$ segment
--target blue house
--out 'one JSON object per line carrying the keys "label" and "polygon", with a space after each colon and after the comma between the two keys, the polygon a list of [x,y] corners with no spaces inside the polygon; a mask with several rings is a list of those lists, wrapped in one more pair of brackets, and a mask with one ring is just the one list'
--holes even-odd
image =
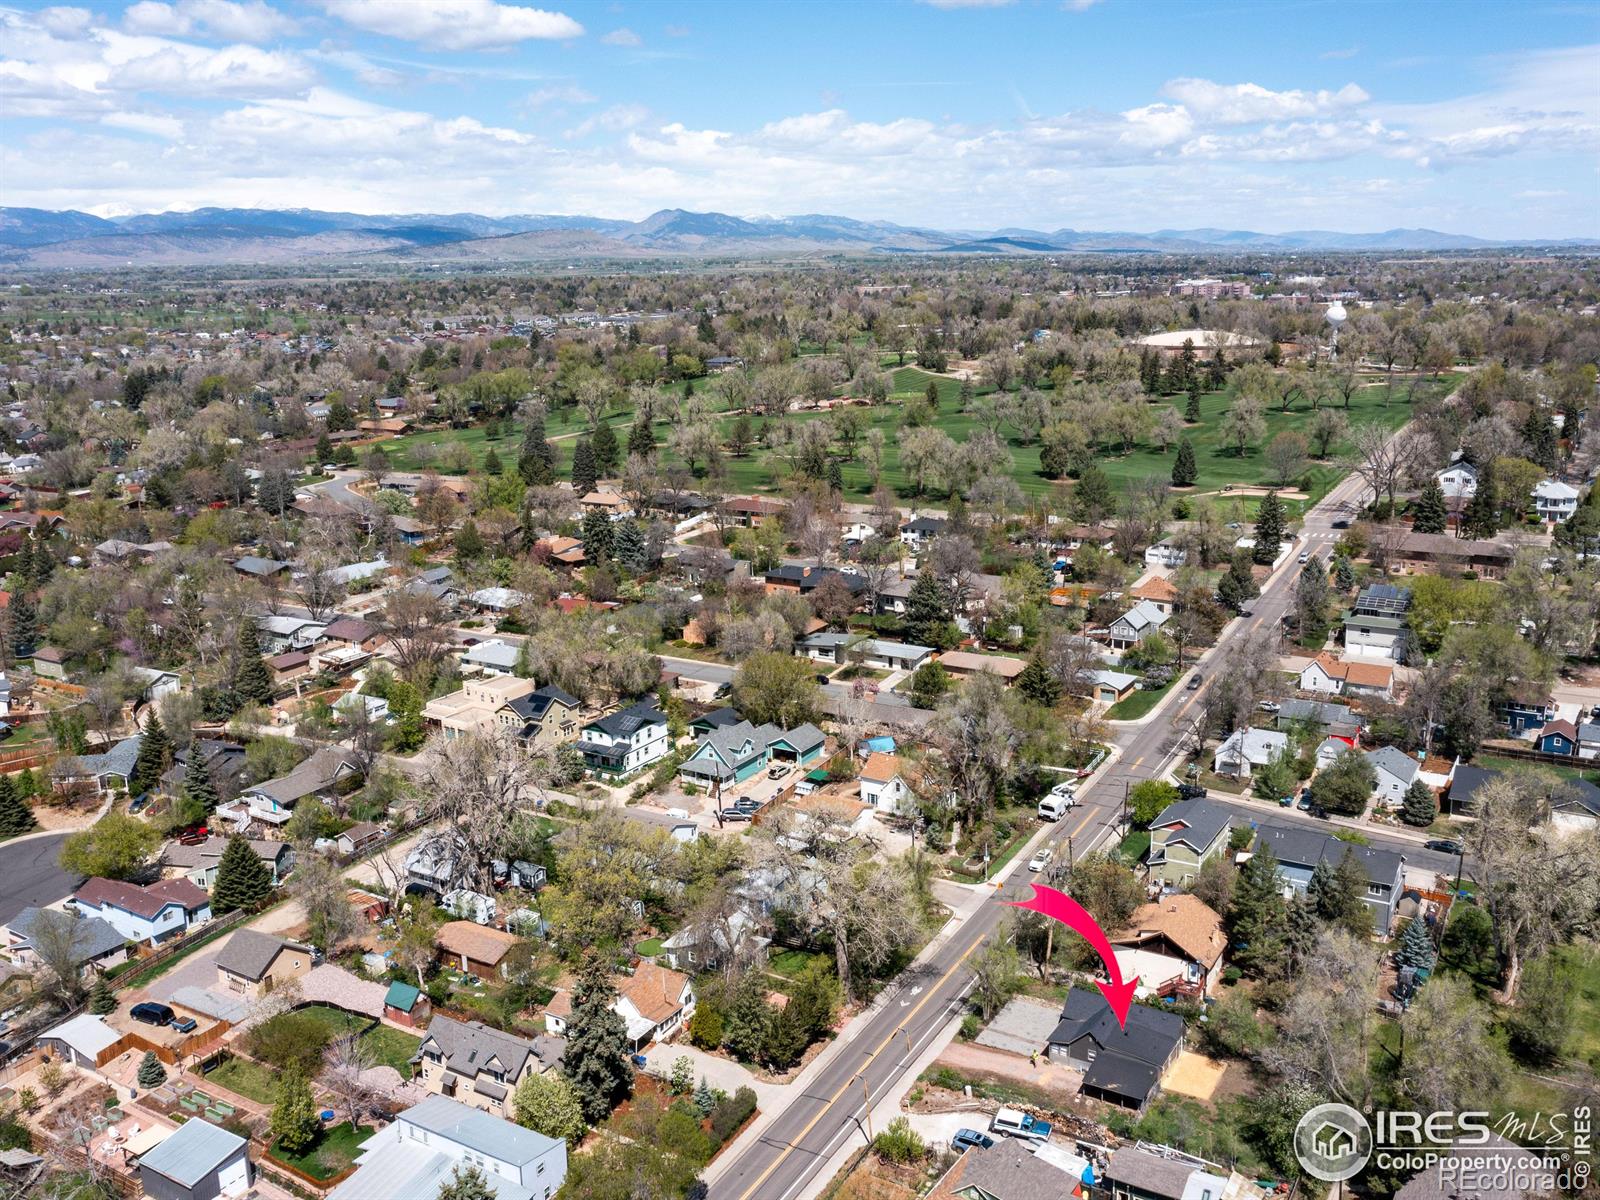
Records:
{"label": "blue house", "polygon": [[1531,686],[1517,687],[1514,683],[1511,690],[1498,706],[1497,715],[1514,735],[1542,728],[1556,717],[1556,709],[1547,691]]}
{"label": "blue house", "polygon": [[1572,756],[1578,753],[1578,734],[1572,723],[1564,720],[1555,720],[1544,725],[1535,736],[1535,744],[1541,752],[1554,755]]}
{"label": "blue house", "polygon": [[742,720],[735,724],[718,726],[703,734],[694,751],[679,768],[679,775],[685,779],[706,785],[744,782],[774,761],[805,765],[821,757],[825,739],[820,730],[808,723],[788,732],[768,723],[758,728]]}

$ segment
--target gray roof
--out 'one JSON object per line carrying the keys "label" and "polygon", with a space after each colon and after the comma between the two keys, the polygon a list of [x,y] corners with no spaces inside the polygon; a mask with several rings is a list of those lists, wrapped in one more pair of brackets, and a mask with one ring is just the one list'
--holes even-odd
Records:
{"label": "gray roof", "polygon": [[[738,768],[765,753],[767,744],[765,737],[749,722],[743,720],[736,724],[716,727],[703,735],[696,747],[692,760],[686,760],[684,765],[694,773],[723,778],[730,778]],[[698,757],[701,749],[709,746],[716,753],[716,759]],[[762,728],[772,731],[771,725]]]}
{"label": "gray roof", "polygon": [[399,1115],[400,1120],[499,1160],[521,1166],[533,1161],[560,1145],[554,1139],[441,1096],[430,1097]]}
{"label": "gray roof", "polygon": [[616,738],[628,738],[646,726],[667,724],[667,718],[652,699],[634,704],[600,718],[585,725],[584,729],[597,728]]}
{"label": "gray roof", "polygon": [[478,644],[470,648],[463,657],[463,661],[470,664],[489,666],[510,670],[514,668],[520,656],[520,648],[498,640],[490,640]]}
{"label": "gray roof", "polygon": [[957,1186],[962,1190],[976,1186],[985,1195],[1010,1200],[1059,1200],[1070,1195],[1080,1181],[1058,1167],[1035,1156],[1034,1148],[1015,1138],[999,1138],[990,1148],[974,1147],[965,1154]]}
{"label": "gray roof", "polygon": [[334,746],[324,746],[317,750],[286,775],[254,785],[246,791],[265,796],[282,804],[291,805],[299,799],[326,789],[336,781],[342,766],[356,767],[350,753]]}
{"label": "gray roof", "polygon": [[1226,808],[1202,798],[1180,800],[1166,807],[1151,824],[1151,828],[1181,824],[1185,828],[1169,833],[1167,844],[1178,843],[1190,846],[1198,852],[1202,852],[1220,836],[1226,835],[1232,816]]}
{"label": "gray roof", "polygon": [[1403,856],[1398,853],[1343,841],[1313,829],[1262,823],[1257,826],[1257,846],[1268,845],[1280,863],[1311,869],[1324,858],[1336,867],[1347,853],[1351,853],[1371,883],[1393,886],[1402,866]]}
{"label": "gray roof", "polygon": [[46,921],[71,921],[78,964],[91,962],[124,946],[127,939],[108,922],[99,917],[89,916],[76,918],[55,909],[45,910],[31,906],[23,909],[7,924],[12,933],[22,938],[29,948],[33,948],[36,928],[44,911],[53,914]]}
{"label": "gray roof", "polygon": [[419,1059],[423,1051],[432,1044],[444,1058],[447,1069],[456,1074],[474,1078],[493,1060],[497,1060],[508,1080],[514,1081],[520,1077],[530,1055],[535,1053],[534,1043],[486,1026],[480,1022],[462,1022],[437,1014],[431,1022],[413,1061]]}
{"label": "gray roof", "polygon": [[134,770],[142,740],[142,735],[135,735],[118,741],[110,750],[101,753],[76,756],[64,770],[68,773],[88,775],[96,777],[110,776],[129,777]]}
{"label": "gray roof", "polygon": [[207,1121],[195,1119],[184,1122],[167,1138],[142,1156],[139,1161],[140,1169],[150,1169],[184,1187],[191,1188],[237,1154],[243,1152],[247,1144],[243,1138]]}
{"label": "gray roof", "polygon": [[310,954],[309,947],[251,929],[240,929],[232,935],[216,957],[216,965],[232,974],[254,981],[261,979],[279,952],[286,947]]}
{"label": "gray roof", "polygon": [[285,569],[288,564],[280,561],[257,556],[243,556],[234,563],[235,569],[246,574],[257,575],[269,575]]}
{"label": "gray roof", "polygon": [[1417,759],[1392,746],[1387,746],[1368,752],[1365,757],[1373,766],[1408,784],[1415,778],[1421,766]]}
{"label": "gray roof", "polygon": [[1130,1008],[1125,1026],[1119,1026],[1107,1000],[1100,993],[1074,987],[1069,992],[1062,1009],[1060,1022],[1048,1041],[1054,1045],[1069,1045],[1087,1034],[1101,1048],[1101,1056],[1118,1055],[1146,1063],[1163,1064],[1184,1033],[1184,1020],[1174,1013],[1137,1004]]}
{"label": "gray roof", "polygon": [[1135,1146],[1125,1146],[1112,1153],[1105,1170],[1105,1179],[1126,1184],[1137,1191],[1173,1200],[1181,1200],[1189,1178],[1197,1168],[1195,1163],[1166,1157]]}
{"label": "gray roof", "polygon": [[825,744],[825,734],[816,726],[808,722],[794,729],[781,731],[771,741],[781,740],[799,753],[803,753],[812,748]]}
{"label": "gray roof", "polygon": [[1280,726],[1289,721],[1305,720],[1325,725],[1356,723],[1357,719],[1348,705],[1332,702],[1297,699],[1289,699],[1282,702],[1275,722]]}

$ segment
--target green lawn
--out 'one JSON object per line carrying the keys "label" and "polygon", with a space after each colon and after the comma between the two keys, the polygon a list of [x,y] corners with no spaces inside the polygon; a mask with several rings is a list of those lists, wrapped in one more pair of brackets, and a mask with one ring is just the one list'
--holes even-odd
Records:
{"label": "green lawn", "polygon": [[1600,783],[1600,770],[1586,770],[1536,761],[1482,754],[1473,758],[1473,765],[1492,770],[1505,771],[1523,771],[1534,769],[1550,772],[1564,780],[1586,780],[1593,783]]}
{"label": "green lawn", "polygon": [[1567,1054],[1600,1069],[1600,949],[1591,944],[1579,943],[1559,948],[1554,952],[1562,963],[1567,980],[1576,1000],[1573,1006],[1574,1026]]}
{"label": "green lawn", "polygon": [[[411,1076],[410,1060],[420,1044],[420,1038],[378,1023],[362,1035],[361,1042],[373,1056],[377,1064],[394,1067],[404,1079]],[[310,1005],[298,1011],[329,1026],[337,1036],[368,1027],[370,1020],[327,1005]]]}
{"label": "green lawn", "polygon": [[1151,838],[1148,830],[1136,830],[1131,832],[1123,839],[1118,848],[1118,853],[1126,864],[1132,865],[1137,864],[1149,850]]}
{"label": "green lawn", "polygon": [[[1262,485],[1270,481],[1264,448],[1279,431],[1306,429],[1313,416],[1308,404],[1298,400],[1287,413],[1274,406],[1265,413],[1266,431],[1259,445],[1241,456],[1219,443],[1218,427],[1230,404],[1226,393],[1214,392],[1201,396],[1201,422],[1185,431],[1195,447],[1200,474],[1194,492],[1209,493],[1230,486]],[[885,438],[883,482],[908,499],[914,494],[899,460],[903,400],[923,394],[931,380],[941,396],[934,426],[961,443],[979,426],[972,415],[958,411],[960,382],[932,375],[913,366],[893,369],[892,403],[864,410],[870,428],[881,429]],[[489,443],[483,427],[412,434],[381,443],[395,469],[418,469],[418,447],[465,446],[476,470],[490,444],[507,469],[514,469],[522,434],[513,422],[505,422],[501,438]],[[725,459],[725,488],[745,492],[772,492],[782,483],[788,469],[758,447],[741,457]],[[1130,453],[1105,453],[1097,460],[1116,485],[1152,476],[1168,478],[1177,448],[1162,452],[1153,444],[1136,446]],[[1374,386],[1356,392],[1345,415],[1351,423],[1376,420],[1394,429],[1408,420],[1412,409],[1404,390]],[[1039,443],[1006,442],[1015,462],[1011,474],[1027,497],[1050,495],[1059,483],[1040,474]],[[567,477],[574,443],[586,420],[579,409],[553,410],[546,422],[546,433],[555,443],[557,476]],[[1336,443],[1328,460],[1308,467],[1305,480],[1313,503],[1345,474],[1337,464],[1345,445]],[[847,499],[862,500],[870,495],[866,468],[857,460],[841,467]],[[664,464],[676,460],[664,446],[677,421],[670,413],[652,427]],[[1417,384],[1417,397],[1449,392],[1460,377],[1451,375]],[[633,418],[633,410],[623,407],[606,415],[624,446]],[[776,418],[790,425],[831,418],[824,411],[802,411]],[[1152,419],[1164,407],[1184,408],[1185,397],[1164,398],[1149,406]],[[708,382],[697,384],[700,394],[715,406],[713,389]],[[737,418],[725,415],[716,418],[725,434]],[[758,429],[767,419],[756,415],[752,420]],[[1255,505],[1245,503],[1246,519]]]}
{"label": "green lawn", "polygon": [[1169,693],[1179,677],[1175,677],[1161,688],[1152,690],[1137,690],[1131,695],[1111,706],[1105,713],[1106,720],[1133,720],[1146,716]]}
{"label": "green lawn", "polygon": [[637,943],[634,951],[643,958],[652,958],[662,953],[662,939],[658,937],[651,937]]}
{"label": "green lawn", "polygon": [[798,949],[788,948],[770,954],[768,962],[768,971],[791,979],[797,978],[812,961],[820,959],[826,962],[832,962],[832,956]]}
{"label": "green lawn", "polygon": [[204,1077],[207,1083],[211,1083],[263,1104],[270,1105],[276,1103],[278,1075],[274,1069],[259,1062],[236,1055],[230,1055]]}
{"label": "green lawn", "polygon": [[293,1167],[318,1180],[328,1180],[340,1174],[352,1165],[361,1145],[376,1131],[365,1126],[355,1130],[345,1121],[323,1127],[317,1140],[309,1150],[297,1155],[290,1154],[276,1147],[268,1151],[269,1156]]}

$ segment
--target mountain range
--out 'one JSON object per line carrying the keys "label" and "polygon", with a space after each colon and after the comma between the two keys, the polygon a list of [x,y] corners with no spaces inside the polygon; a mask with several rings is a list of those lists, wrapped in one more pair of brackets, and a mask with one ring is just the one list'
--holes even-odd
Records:
{"label": "mountain range", "polygon": [[1598,239],[1498,241],[1425,229],[1393,229],[1373,234],[1307,230],[1275,234],[1211,228],[1158,230],[1153,233],[1009,228],[990,231],[950,231],[827,215],[746,218],[720,213],[665,209],[637,222],[584,216],[532,215],[490,217],[472,213],[373,215],[300,209],[204,209],[103,218],[82,212],[0,207],[0,268],[100,268],[306,262],[320,260],[473,263],[728,256],[793,257],[828,255],[959,255],[1026,256],[1084,252],[1221,253],[1304,251],[1460,251],[1524,245],[1575,248],[1600,246]]}

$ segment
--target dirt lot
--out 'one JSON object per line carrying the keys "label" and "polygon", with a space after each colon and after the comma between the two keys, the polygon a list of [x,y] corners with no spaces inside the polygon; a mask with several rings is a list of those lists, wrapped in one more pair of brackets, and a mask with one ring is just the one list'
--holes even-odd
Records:
{"label": "dirt lot", "polygon": [[933,1066],[948,1066],[967,1078],[1018,1083],[1049,1093],[1062,1099],[1070,1099],[1078,1094],[1082,1080],[1081,1072],[1060,1064],[1052,1064],[1041,1054],[1037,1067],[1031,1064],[1029,1058],[974,1044],[956,1041],[951,1043],[939,1057]]}

